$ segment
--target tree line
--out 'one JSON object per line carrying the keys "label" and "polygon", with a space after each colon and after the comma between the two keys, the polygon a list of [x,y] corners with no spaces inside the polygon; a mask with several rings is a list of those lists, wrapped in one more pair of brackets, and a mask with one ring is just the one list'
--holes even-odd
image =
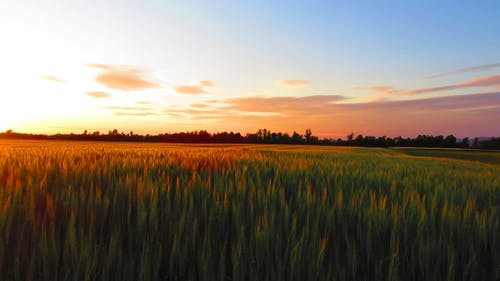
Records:
{"label": "tree line", "polygon": [[467,138],[459,139],[453,135],[444,136],[420,135],[414,138],[405,138],[400,136],[394,138],[383,136],[363,136],[361,133],[356,136],[353,132],[344,139],[340,138],[320,138],[313,135],[311,130],[307,129],[303,135],[294,131],[291,135],[287,133],[275,132],[265,129],[260,129],[254,133],[247,134],[244,136],[239,133],[229,132],[224,132],[210,133],[205,130],[185,132],[168,133],[153,135],[148,134],[144,135],[137,134],[132,131],[126,133],[113,129],[104,134],[98,131],[90,132],[86,130],[80,134],[55,134],[51,135],[41,134],[32,134],[20,133],[8,130],[0,134],[0,138],[42,140],[75,140],[98,141],[165,142],[178,143],[241,143],[284,144],[298,144],[321,145],[377,147],[435,147],[458,148],[493,149],[500,149],[500,137],[482,138],[477,138],[471,139]]}

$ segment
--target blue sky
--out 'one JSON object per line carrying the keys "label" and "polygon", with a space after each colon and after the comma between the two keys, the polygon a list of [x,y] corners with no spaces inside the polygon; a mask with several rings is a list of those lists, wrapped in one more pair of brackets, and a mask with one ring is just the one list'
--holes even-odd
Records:
{"label": "blue sky", "polygon": [[[493,120],[500,118],[500,108],[496,103],[500,89],[500,1],[169,1],[55,1],[20,1],[0,3],[0,30],[5,39],[0,51],[0,75],[5,78],[2,94],[3,114],[0,128],[42,132],[119,129],[154,132],[204,129],[249,132],[262,127],[288,132],[310,128],[322,136],[343,136],[352,131],[366,134],[415,135],[420,133],[470,135],[500,135],[500,129]],[[456,95],[490,94],[472,108],[456,107],[440,123],[430,122],[446,112],[431,106],[424,113],[414,108],[415,100],[456,100]],[[279,103],[263,112],[258,106],[240,106],[243,100],[265,104],[271,101]],[[466,118],[482,124],[472,129],[454,124],[452,120]],[[402,102],[404,113],[389,110],[393,104]],[[27,105],[25,100],[34,100],[38,106]],[[387,104],[388,111],[380,110],[380,104]],[[352,109],[351,105],[366,108],[362,111]],[[430,119],[413,123],[424,116]]]}

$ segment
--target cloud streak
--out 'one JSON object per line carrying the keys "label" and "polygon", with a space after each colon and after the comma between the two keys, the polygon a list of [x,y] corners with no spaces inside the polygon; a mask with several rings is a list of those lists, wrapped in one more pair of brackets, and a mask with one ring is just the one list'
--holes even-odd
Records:
{"label": "cloud streak", "polygon": [[[461,95],[400,101],[385,101],[358,103],[341,103],[328,101],[328,97],[299,99],[291,97],[269,98],[242,98],[227,100],[227,105],[223,110],[228,113],[224,118],[224,124],[244,127],[251,131],[260,128],[264,127],[274,130],[304,130],[311,127],[318,135],[329,136],[344,136],[351,131],[366,134],[395,136],[399,135],[414,136],[418,134],[447,134],[452,133],[461,136],[496,135],[500,134],[500,127],[497,120],[500,115],[500,92],[479,94]],[[274,115],[259,115],[254,113],[264,112],[274,113]]]}
{"label": "cloud streak", "polygon": [[148,111],[152,109],[151,107],[137,106],[104,106],[99,108],[115,110],[128,111]]}
{"label": "cloud streak", "polygon": [[469,72],[485,70],[488,70],[496,68],[500,68],[500,63],[496,63],[494,64],[490,64],[475,66],[458,69],[453,71],[434,75],[428,77],[426,77],[430,79],[448,76],[455,74],[465,73]]}
{"label": "cloud streak", "polygon": [[206,104],[199,103],[197,104],[191,104],[190,107],[197,108],[205,108],[210,107]]}
{"label": "cloud streak", "polygon": [[302,87],[309,86],[311,83],[309,81],[303,80],[280,80],[275,83],[279,86],[290,87]]}
{"label": "cloud streak", "polygon": [[161,115],[159,114],[155,111],[153,107],[141,106],[132,106],[122,105],[119,105],[115,106],[103,106],[99,108],[109,110],[111,111],[113,115],[120,116],[132,116],[138,117],[153,116],[157,116]]}
{"label": "cloud streak", "polygon": [[96,91],[89,91],[85,93],[90,97],[95,98],[107,98],[111,97],[111,94],[107,93],[108,92]]}
{"label": "cloud streak", "polygon": [[207,87],[211,88],[216,87],[216,86],[215,82],[208,80],[202,80],[197,83],[198,84],[178,85],[173,87],[173,88],[177,93],[184,94],[203,94],[208,92],[204,89]]}
{"label": "cloud streak", "polygon": [[496,88],[500,89],[500,73],[499,75],[495,75],[480,77],[466,81],[462,83],[452,85],[448,85],[435,87],[424,88],[412,90],[397,92],[401,95],[405,95],[408,96],[428,93],[437,92],[447,91],[457,89],[461,89],[477,87]]}
{"label": "cloud streak", "polygon": [[39,77],[39,78],[54,82],[63,83],[67,82],[63,80],[58,77],[50,75],[42,75],[40,76]]}
{"label": "cloud streak", "polygon": [[224,110],[219,108],[205,107],[197,107],[193,103],[190,108],[178,109],[168,108],[163,111],[165,114],[173,118],[178,119],[204,120],[213,120],[217,119],[218,120],[224,118],[228,113]]}
{"label": "cloud streak", "polygon": [[216,86],[215,82],[207,80],[202,80],[201,82],[200,80],[198,84],[201,86],[206,87],[216,87]]}
{"label": "cloud streak", "polygon": [[353,90],[360,91],[366,91],[374,93],[383,94],[388,95],[397,93],[399,91],[396,91],[393,87],[387,86],[372,86],[368,87],[357,87],[353,88]]}
{"label": "cloud streak", "polygon": [[112,114],[119,116],[133,116],[138,117],[153,116],[157,116],[158,114],[154,112],[146,111],[139,112],[121,111],[116,111]]}
{"label": "cloud streak", "polygon": [[201,94],[206,93],[206,92],[203,87],[204,86],[196,85],[177,85],[179,86],[174,86],[173,88],[177,93],[186,94]]}
{"label": "cloud streak", "polygon": [[137,91],[150,89],[159,88],[158,84],[143,77],[145,75],[140,70],[130,67],[123,67],[100,64],[87,64],[87,66],[100,69],[100,73],[95,76],[95,81],[108,88],[120,90],[125,91]]}
{"label": "cloud streak", "polygon": [[479,88],[487,88],[500,89],[500,74],[485,76],[479,77],[460,83],[449,85],[422,88],[407,90],[397,90],[390,86],[380,86],[360,87],[356,87],[352,90],[361,91],[365,91],[369,92],[374,93],[381,96],[393,95],[400,96],[411,96],[425,94],[429,93],[449,91],[457,89],[465,89],[478,87]]}
{"label": "cloud streak", "polygon": [[[226,99],[214,104],[194,103],[184,108],[159,108],[153,105],[147,106],[133,105],[100,107],[111,111],[116,116],[142,117],[153,116],[159,120],[175,120],[180,124],[198,125],[209,130],[232,130],[245,132],[254,132],[260,128],[265,128],[275,131],[293,132],[294,129],[301,132],[310,127],[316,135],[330,137],[343,137],[352,132],[368,135],[407,136],[415,136],[419,134],[454,134],[461,136],[500,135],[500,127],[497,120],[500,115],[500,91],[497,92],[424,98],[409,100],[389,100],[370,102],[354,103],[346,97],[334,95],[322,95],[299,97],[290,96],[280,97],[245,97]],[[489,85],[489,80],[479,80],[473,83],[485,83]]]}
{"label": "cloud streak", "polygon": [[290,96],[284,97],[251,97],[227,99],[225,109],[241,112],[254,113],[270,113],[287,115],[294,114],[301,112],[308,112],[313,115],[318,110],[320,111],[325,108],[328,108],[332,103],[346,100],[348,98],[338,95],[313,95],[315,96],[295,97]]}

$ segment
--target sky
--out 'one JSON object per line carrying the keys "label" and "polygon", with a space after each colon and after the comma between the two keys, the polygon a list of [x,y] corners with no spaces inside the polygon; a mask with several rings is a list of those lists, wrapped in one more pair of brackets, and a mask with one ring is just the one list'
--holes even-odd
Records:
{"label": "sky", "polygon": [[0,131],[11,130],[32,133],[75,133],[114,130],[147,134],[200,130],[251,133],[263,128],[288,133],[312,130],[313,134],[322,137],[344,137],[351,133],[380,136],[455,135],[459,137],[500,136],[500,1],[367,1],[348,1],[282,0],[266,1],[194,0],[174,1],[146,0],[140,1],[82,0],[14,1],[0,0]]}

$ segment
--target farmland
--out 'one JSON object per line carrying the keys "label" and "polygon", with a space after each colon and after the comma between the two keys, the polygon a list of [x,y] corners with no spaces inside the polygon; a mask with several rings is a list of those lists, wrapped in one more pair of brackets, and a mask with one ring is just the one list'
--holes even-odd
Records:
{"label": "farmland", "polygon": [[421,156],[443,158],[459,159],[464,160],[476,161],[495,164],[500,164],[500,151],[493,152],[491,151],[471,149],[463,149],[429,148],[397,148],[396,151],[406,154],[416,156]]}
{"label": "farmland", "polygon": [[466,151],[457,151],[457,157],[429,157],[391,149],[288,145],[195,145],[44,141],[5,141],[0,141],[0,280],[494,280],[500,276],[500,169],[497,152],[482,152],[469,157]]}

